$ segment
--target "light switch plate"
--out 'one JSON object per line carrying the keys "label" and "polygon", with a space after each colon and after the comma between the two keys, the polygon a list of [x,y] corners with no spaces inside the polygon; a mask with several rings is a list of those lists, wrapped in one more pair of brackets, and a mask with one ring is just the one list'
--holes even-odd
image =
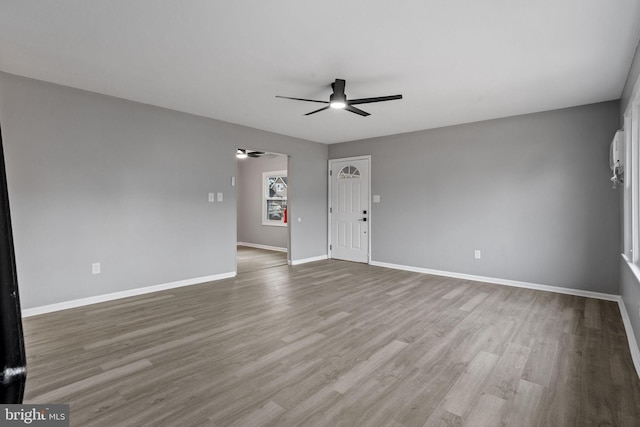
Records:
{"label": "light switch plate", "polygon": [[380,195],[373,195],[373,203],[380,203]]}
{"label": "light switch plate", "polygon": [[213,193],[208,193],[208,201],[210,202],[214,202],[215,200],[215,194]]}
{"label": "light switch plate", "polygon": [[218,192],[217,195],[217,200],[218,202],[222,202],[223,200],[223,194],[222,192]]}

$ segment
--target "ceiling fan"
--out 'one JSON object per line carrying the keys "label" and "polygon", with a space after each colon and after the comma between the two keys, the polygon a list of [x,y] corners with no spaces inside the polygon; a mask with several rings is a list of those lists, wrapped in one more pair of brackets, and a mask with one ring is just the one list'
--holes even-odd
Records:
{"label": "ceiling fan", "polygon": [[248,158],[246,157],[256,158],[261,157],[267,154],[266,152],[251,150],[238,148],[236,154],[237,158]]}
{"label": "ceiling fan", "polygon": [[345,80],[341,79],[336,79],[331,85],[333,92],[330,96],[329,101],[322,101],[309,99],[280,96],[276,95],[277,98],[281,98],[288,99],[328,104],[324,107],[305,114],[307,116],[330,108],[343,109],[362,116],[368,116],[371,114],[353,106],[356,105],[401,99],[402,99],[402,95],[396,95],[376,97],[356,99],[351,100],[347,99],[344,89],[345,89]]}

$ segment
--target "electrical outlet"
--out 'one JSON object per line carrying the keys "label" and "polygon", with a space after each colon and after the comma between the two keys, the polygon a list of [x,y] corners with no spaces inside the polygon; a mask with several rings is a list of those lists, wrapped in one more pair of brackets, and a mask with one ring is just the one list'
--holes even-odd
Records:
{"label": "electrical outlet", "polygon": [[481,251],[479,250],[475,250],[474,253],[474,258],[477,259],[481,259]]}
{"label": "electrical outlet", "polygon": [[101,272],[101,264],[99,263],[93,263],[91,264],[92,274],[95,275],[100,274]]}

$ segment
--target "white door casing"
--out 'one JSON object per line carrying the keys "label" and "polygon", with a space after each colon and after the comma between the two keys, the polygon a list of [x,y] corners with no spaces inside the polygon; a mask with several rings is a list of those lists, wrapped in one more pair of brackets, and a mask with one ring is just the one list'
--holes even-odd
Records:
{"label": "white door casing", "polygon": [[370,159],[366,157],[347,159],[330,160],[330,254],[331,258],[367,263],[369,262],[369,231],[370,227],[369,188],[369,167]]}

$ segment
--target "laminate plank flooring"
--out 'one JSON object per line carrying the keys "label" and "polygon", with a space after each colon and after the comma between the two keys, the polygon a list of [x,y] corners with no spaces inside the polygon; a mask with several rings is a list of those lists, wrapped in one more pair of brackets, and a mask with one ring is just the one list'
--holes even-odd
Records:
{"label": "laminate plank flooring", "polygon": [[24,324],[28,368],[25,403],[69,403],[72,426],[441,426],[588,426],[593,425],[640,426],[640,380],[635,372],[617,303],[394,270],[354,263],[329,260],[295,266],[275,265],[259,270],[242,272],[233,278],[26,318]]}
{"label": "laminate plank flooring", "polygon": [[237,270],[238,274],[261,270],[268,268],[280,266],[288,264],[287,253],[237,245]]}

